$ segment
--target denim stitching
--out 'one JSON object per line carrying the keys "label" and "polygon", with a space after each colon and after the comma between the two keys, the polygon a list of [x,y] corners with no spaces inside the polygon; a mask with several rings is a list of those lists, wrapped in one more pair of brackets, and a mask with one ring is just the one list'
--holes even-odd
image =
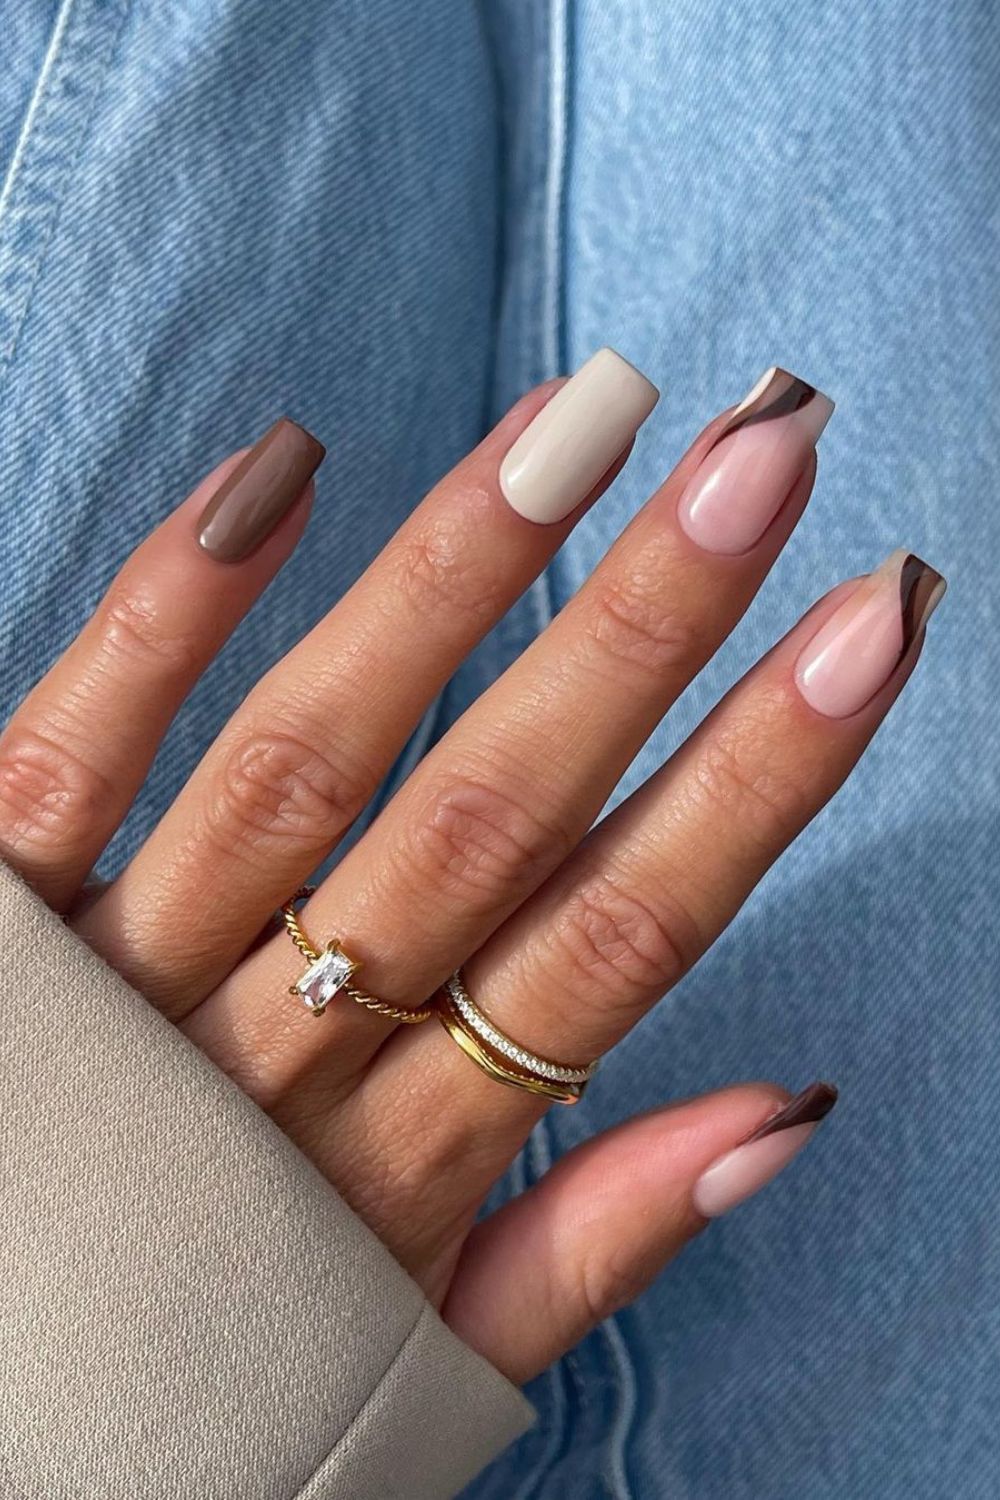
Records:
{"label": "denim stitching", "polygon": [[636,1373],[625,1339],[616,1316],[610,1316],[599,1328],[617,1371],[615,1387],[618,1397],[617,1408],[607,1434],[607,1456],[606,1477],[610,1494],[617,1500],[633,1500],[633,1491],[627,1474],[627,1447],[638,1409]]}
{"label": "denim stitching", "polygon": [[64,0],[15,151],[0,201],[0,363],[9,363],[13,358],[45,257],[59,220],[62,204],[84,141],[103,78],[131,0]]}
{"label": "denim stitching", "polygon": [[545,364],[552,375],[563,369],[565,350],[564,319],[565,305],[565,247],[564,224],[566,187],[568,97],[569,31],[568,0],[551,0],[549,34],[550,86],[548,105],[548,162],[544,234],[544,308],[542,332],[546,342],[543,354]]}
{"label": "denim stitching", "polygon": [[[566,290],[565,247],[566,179],[568,160],[570,0],[550,0],[548,33],[549,80],[545,222],[543,228],[542,315],[543,363],[549,377],[564,372],[566,364],[565,297]],[[555,611],[551,564],[532,586],[529,599],[539,633],[552,621]]]}

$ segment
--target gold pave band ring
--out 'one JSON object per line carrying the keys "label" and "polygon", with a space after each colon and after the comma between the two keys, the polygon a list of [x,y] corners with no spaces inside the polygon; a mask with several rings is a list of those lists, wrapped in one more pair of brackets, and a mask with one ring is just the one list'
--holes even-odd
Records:
{"label": "gold pave band ring", "polygon": [[434,1012],[433,1003],[427,1003],[413,1010],[396,1007],[356,987],[350,980],[361,966],[347,954],[336,939],[331,940],[322,951],[315,949],[303,932],[295,908],[297,903],[313,894],[313,887],[302,887],[281,909],[282,918],[293,943],[309,964],[309,969],[289,988],[289,993],[299,996],[315,1017],[321,1015],[336,995],[343,994],[356,1003],[372,1012],[405,1025],[419,1024],[429,1019]]}
{"label": "gold pave band ring", "polygon": [[437,1017],[453,1039],[481,1070],[494,1080],[561,1103],[572,1104],[578,1102],[597,1067],[597,1062],[584,1066],[565,1065],[533,1054],[500,1031],[469,996],[460,974],[456,973],[440,990],[436,999]]}

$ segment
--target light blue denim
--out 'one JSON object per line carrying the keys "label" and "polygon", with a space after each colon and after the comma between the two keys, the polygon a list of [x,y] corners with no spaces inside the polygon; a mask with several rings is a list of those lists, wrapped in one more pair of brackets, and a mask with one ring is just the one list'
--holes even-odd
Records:
{"label": "light blue denim", "polygon": [[181,713],[111,863],[134,849],[248,686],[343,589],[418,497],[522,388],[612,342],[665,390],[624,476],[427,717],[393,780],[566,599],[700,425],[779,361],[836,397],[813,503],[749,617],[642,753],[622,793],[655,767],[731,681],[827,587],[906,544],[952,581],[916,675],[850,783],[769,876],[703,963],[608,1060],[581,1109],[550,1114],[503,1189],[535,1179],[561,1150],[626,1112],[736,1079],[837,1080],[843,1100],[805,1155],[772,1189],[705,1233],[643,1298],[531,1386],[540,1424],[470,1488],[477,1500],[905,1500],[992,1500],[1000,1491],[1000,1329],[996,1075],[1000,1064],[997,647],[1000,522],[997,17],[986,0],[487,0],[173,0],[6,0],[0,91],[0,526],[3,701],[9,709],[68,640],[131,545],[218,459],[288,410],[331,448],[308,540]]}

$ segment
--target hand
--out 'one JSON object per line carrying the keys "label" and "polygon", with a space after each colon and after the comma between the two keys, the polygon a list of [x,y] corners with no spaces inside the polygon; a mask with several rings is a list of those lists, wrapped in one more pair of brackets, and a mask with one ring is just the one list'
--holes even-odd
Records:
{"label": "hand", "polygon": [[[437,1024],[398,1025],[341,995],[317,1018],[288,990],[306,966],[273,915],[352,826],[446,679],[538,573],[616,472],[656,395],[639,374],[605,350],[571,382],[536,389],[424,501],[343,600],[246,697],[145,845],[110,885],[86,894],[88,875],[137,792],[168,723],[199,674],[295,546],[306,524],[320,445],[289,422],[215,472],[129,559],[79,637],[19,708],[0,740],[0,851],[77,930],[275,1118],[414,1276],[457,1332],[516,1382],[533,1376],[642,1286],[712,1217],[760,1186],[802,1145],[836,1095],[816,1085],[790,1106],[782,1088],[755,1083],[666,1107],[579,1146],[525,1195],[478,1224],[475,1213],[546,1107],[545,1099],[487,1077]],[[318,948],[335,935],[365,967],[356,982],[398,1008],[419,1008],[461,964],[469,992],[500,1030],[541,1056],[585,1064],[607,1052],[715,940],[772,861],[841,784],[912,670],[943,581],[907,553],[830,593],[737,685],[664,767],[591,832],[594,818],[652,728],[735,626],[803,511],[814,480],[816,439],[832,408],[825,398],[781,371],[771,372],[740,407],[713,420],[568,606],[414,769],[400,791],[309,900],[301,922]]]}

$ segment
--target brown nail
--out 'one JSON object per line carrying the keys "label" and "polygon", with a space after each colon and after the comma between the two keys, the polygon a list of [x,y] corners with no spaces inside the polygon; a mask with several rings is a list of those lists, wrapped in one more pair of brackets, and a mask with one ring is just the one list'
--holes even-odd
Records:
{"label": "brown nail", "polygon": [[838,1099],[838,1090],[834,1085],[824,1082],[818,1082],[809,1086],[754,1131],[742,1144],[748,1144],[789,1128],[817,1122],[822,1119],[832,1110]]}
{"label": "brown nail", "polygon": [[214,494],[202,514],[198,530],[198,542],[216,561],[237,562],[244,560],[266,539],[304,490],[307,483],[325,457],[324,445],[291,419],[281,418],[264,434]]}

